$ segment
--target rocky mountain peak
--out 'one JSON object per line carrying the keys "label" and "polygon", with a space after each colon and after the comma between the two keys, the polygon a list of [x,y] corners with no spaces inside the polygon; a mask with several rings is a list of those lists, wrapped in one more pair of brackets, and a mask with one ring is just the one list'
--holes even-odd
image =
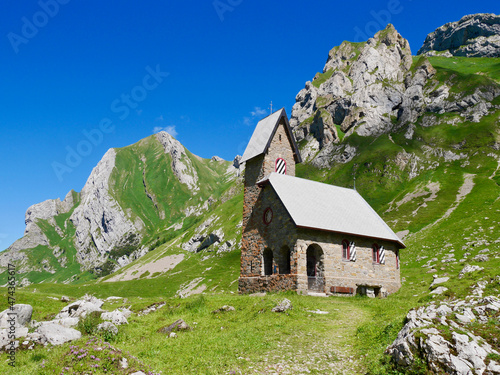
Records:
{"label": "rocky mountain peak", "polygon": [[51,220],[54,216],[65,213],[69,212],[76,202],[75,202],[73,194],[77,194],[72,190],[68,192],[64,200],[62,202],[59,198],[47,200],[43,202],[30,206],[27,210],[25,214],[25,224],[26,226],[24,234],[28,234],[38,219],[47,220]]}
{"label": "rocky mountain peak", "polygon": [[139,218],[133,219],[126,213],[115,199],[109,189],[111,175],[115,167],[116,149],[109,149],[93,170],[81,192],[81,202],[71,215],[70,219],[76,229],[74,242],[76,247],[78,260],[86,269],[90,269],[97,263],[101,263],[107,253],[123,239],[127,233],[135,233],[145,226]]}
{"label": "rocky mountain peak", "polygon": [[484,57],[500,57],[500,16],[490,13],[480,13],[464,16],[458,21],[448,23],[438,28],[433,32],[428,34],[421,48],[419,49],[418,54],[424,54],[430,56],[436,55],[451,56]]}
{"label": "rocky mountain peak", "polygon": [[192,192],[200,190],[197,184],[198,180],[197,172],[189,159],[186,155],[186,151],[182,144],[167,132],[162,131],[154,135],[163,146],[165,153],[170,154],[172,161],[172,169],[175,175],[181,183],[186,184]]}
{"label": "rocky mountain peak", "polygon": [[346,41],[331,50],[322,73],[318,73],[311,82],[307,82],[305,88],[298,93],[292,112],[290,123],[298,141],[306,140],[307,146],[302,149],[304,159],[311,159],[319,151],[333,144],[339,143],[344,133],[350,134],[354,132],[364,136],[377,135],[390,131],[392,126],[391,116],[396,117],[398,109],[403,100],[405,89],[404,79],[411,68],[412,58],[409,44],[390,23],[385,29],[378,32],[366,42],[354,43]]}
{"label": "rocky mountain peak", "polygon": [[[385,29],[378,32],[366,42],[354,43],[346,41],[330,51],[322,73],[317,73],[313,80],[306,82],[305,88],[298,93],[292,111],[290,123],[300,147],[303,159],[318,167],[326,167],[335,162],[345,163],[353,159],[358,150],[347,142],[343,142],[343,138],[355,133],[360,136],[377,136],[406,128],[405,138],[411,139],[414,134],[415,124],[422,115],[426,127],[436,124],[435,114],[454,112],[461,115],[464,120],[477,122],[494,107],[490,102],[499,94],[498,89],[491,85],[488,89],[476,90],[473,94],[452,90],[453,77],[436,79],[436,70],[424,55],[414,63],[409,44],[390,23]],[[476,15],[463,19],[460,24],[444,26],[443,31],[462,28],[465,34],[468,29],[465,25],[487,24],[488,19],[490,29],[496,27],[496,15]]]}

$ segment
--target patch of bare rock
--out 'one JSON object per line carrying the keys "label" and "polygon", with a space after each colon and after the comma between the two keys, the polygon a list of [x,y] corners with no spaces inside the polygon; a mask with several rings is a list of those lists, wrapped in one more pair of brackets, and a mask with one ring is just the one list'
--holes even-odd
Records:
{"label": "patch of bare rock", "polygon": [[494,296],[480,297],[469,297],[464,300],[456,300],[448,302],[433,303],[411,310],[406,317],[406,323],[399,333],[397,338],[386,350],[398,368],[407,370],[412,367],[417,358],[423,360],[434,373],[444,373],[464,375],[481,374],[489,375],[500,374],[500,364],[492,359],[499,355],[499,344],[496,337],[483,333],[482,327],[492,321],[498,321],[500,314],[500,299]]}
{"label": "patch of bare rock", "polygon": [[[33,349],[35,345],[60,345],[67,342],[80,339],[82,335],[80,331],[74,328],[78,325],[79,321],[88,315],[95,312],[100,314],[101,319],[106,321],[98,325],[97,329],[107,331],[116,334],[118,331],[117,325],[128,324],[127,318],[131,316],[132,312],[128,309],[117,309],[113,311],[106,311],[101,308],[104,302],[94,296],[86,295],[81,299],[66,305],[51,321],[42,321],[38,322],[32,319],[33,308],[29,305],[23,304],[16,304],[11,308],[0,313],[0,351],[7,351],[19,348]],[[61,301],[68,301],[70,298],[64,297]]]}

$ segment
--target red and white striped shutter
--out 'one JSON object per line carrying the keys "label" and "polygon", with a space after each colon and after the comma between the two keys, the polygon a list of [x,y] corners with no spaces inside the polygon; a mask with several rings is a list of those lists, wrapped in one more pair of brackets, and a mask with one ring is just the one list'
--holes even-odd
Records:
{"label": "red and white striped shutter", "polygon": [[281,174],[286,174],[286,162],[284,159],[280,158],[277,158],[275,164],[275,172]]}
{"label": "red and white striped shutter", "polygon": [[383,246],[381,246],[379,250],[379,254],[380,264],[385,264],[385,250]]}
{"label": "red and white striped shutter", "polygon": [[352,241],[349,246],[350,251],[350,261],[355,262],[356,260],[356,247],[354,242]]}

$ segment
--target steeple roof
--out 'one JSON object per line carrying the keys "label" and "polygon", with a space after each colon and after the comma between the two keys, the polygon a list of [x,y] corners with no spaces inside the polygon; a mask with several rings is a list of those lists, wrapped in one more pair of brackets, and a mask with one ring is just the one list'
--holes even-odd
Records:
{"label": "steeple roof", "polygon": [[302,162],[299,150],[297,146],[287,118],[286,112],[284,108],[282,108],[263,119],[258,123],[250,140],[240,162],[242,163],[266,152],[269,146],[279,124],[284,119],[285,127],[291,141],[291,145],[293,149],[295,160],[298,163]]}

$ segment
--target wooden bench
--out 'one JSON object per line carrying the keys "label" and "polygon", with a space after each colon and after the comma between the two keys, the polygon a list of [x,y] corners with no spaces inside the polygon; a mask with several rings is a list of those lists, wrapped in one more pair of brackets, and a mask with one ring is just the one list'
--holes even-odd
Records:
{"label": "wooden bench", "polygon": [[330,289],[331,293],[336,294],[354,294],[354,288],[350,287],[334,286],[333,285]]}

